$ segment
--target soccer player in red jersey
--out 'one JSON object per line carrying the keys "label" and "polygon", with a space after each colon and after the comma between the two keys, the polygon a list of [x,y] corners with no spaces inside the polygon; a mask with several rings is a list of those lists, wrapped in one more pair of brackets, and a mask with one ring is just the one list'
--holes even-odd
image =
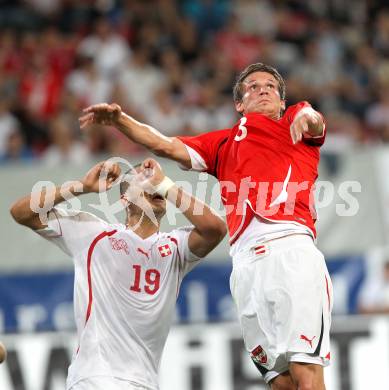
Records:
{"label": "soccer player in red jersey", "polygon": [[273,390],[325,390],[323,367],[329,363],[329,337],[332,303],[332,285],[323,256],[314,243],[316,236],[315,225],[316,217],[313,194],[314,183],[318,176],[319,150],[325,139],[325,125],[322,115],[313,109],[307,101],[286,108],[284,80],[277,70],[267,64],[257,63],[247,67],[239,76],[233,90],[235,106],[241,117],[232,128],[205,133],[194,137],[166,137],[155,129],[123,113],[117,104],[100,104],[86,108],[80,122],[82,128],[94,123],[113,125],[134,142],[141,144],[157,155],[175,160],[184,168],[208,172],[220,181],[222,201],[226,208],[233,264],[230,286],[237,308],[245,345],[254,363]]}

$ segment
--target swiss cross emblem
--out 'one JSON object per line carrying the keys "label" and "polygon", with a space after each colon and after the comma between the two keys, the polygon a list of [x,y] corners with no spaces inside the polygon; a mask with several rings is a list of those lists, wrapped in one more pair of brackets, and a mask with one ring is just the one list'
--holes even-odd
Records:
{"label": "swiss cross emblem", "polygon": [[172,253],[169,245],[167,244],[164,245],[160,246],[159,245],[158,249],[162,257],[166,257],[170,255],[172,254],[170,253]]}

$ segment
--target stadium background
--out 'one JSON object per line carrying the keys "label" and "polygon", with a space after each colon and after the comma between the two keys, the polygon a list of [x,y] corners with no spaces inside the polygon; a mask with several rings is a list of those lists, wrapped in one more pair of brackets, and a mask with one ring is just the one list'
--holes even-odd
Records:
{"label": "stadium background", "polygon": [[[115,101],[137,118],[152,124],[168,135],[193,134],[230,125],[236,119],[232,104],[231,87],[236,73],[250,62],[260,61],[275,65],[286,78],[288,105],[304,99],[326,115],[328,134],[322,153],[318,191],[319,221],[319,247],[326,254],[335,289],[335,300],[331,367],[326,370],[327,390],[363,390],[370,388],[389,389],[389,250],[389,181],[387,177],[389,128],[389,10],[379,1],[346,0],[278,1],[242,0],[122,1],[26,0],[0,2],[0,286],[0,333],[9,351],[8,361],[0,367],[0,390],[63,390],[68,363],[75,345],[72,306],[72,267],[70,259],[35,235],[12,222],[8,210],[12,201],[30,191],[37,181],[46,180],[59,184],[67,180],[79,178],[94,162],[108,156],[121,156],[135,163],[147,155],[140,148],[124,140],[116,130],[95,126],[87,132],[80,132],[77,119],[84,106],[103,101]],[[177,309],[176,322],[170,334],[161,370],[161,389],[200,390],[205,389],[241,390],[266,389],[244,351],[228,287],[231,265],[225,241],[201,267],[190,273],[182,287]],[[221,211],[216,182],[207,176],[182,172],[173,164],[161,160],[168,174]],[[104,217],[116,200],[117,192],[114,188],[104,206],[96,195],[81,198],[82,207]],[[171,208],[164,228],[185,221]]]}

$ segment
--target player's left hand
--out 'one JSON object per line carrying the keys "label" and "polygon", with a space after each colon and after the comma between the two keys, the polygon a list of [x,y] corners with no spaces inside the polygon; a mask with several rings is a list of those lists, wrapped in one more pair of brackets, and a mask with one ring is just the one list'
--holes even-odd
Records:
{"label": "player's left hand", "polygon": [[296,144],[302,140],[304,134],[311,135],[310,132],[312,130],[316,131],[318,127],[321,127],[321,117],[317,112],[312,109],[305,112],[300,111],[296,116],[290,127],[290,132],[293,144]]}

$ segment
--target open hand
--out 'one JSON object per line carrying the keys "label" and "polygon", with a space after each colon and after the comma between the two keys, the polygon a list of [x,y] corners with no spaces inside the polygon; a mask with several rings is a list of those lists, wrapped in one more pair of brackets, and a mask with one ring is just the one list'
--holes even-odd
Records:
{"label": "open hand", "polygon": [[114,103],[110,104],[104,103],[93,105],[88,107],[83,110],[84,115],[79,118],[79,122],[82,129],[87,127],[92,124],[111,125],[115,125],[118,121],[122,112],[121,108],[118,104]]}

